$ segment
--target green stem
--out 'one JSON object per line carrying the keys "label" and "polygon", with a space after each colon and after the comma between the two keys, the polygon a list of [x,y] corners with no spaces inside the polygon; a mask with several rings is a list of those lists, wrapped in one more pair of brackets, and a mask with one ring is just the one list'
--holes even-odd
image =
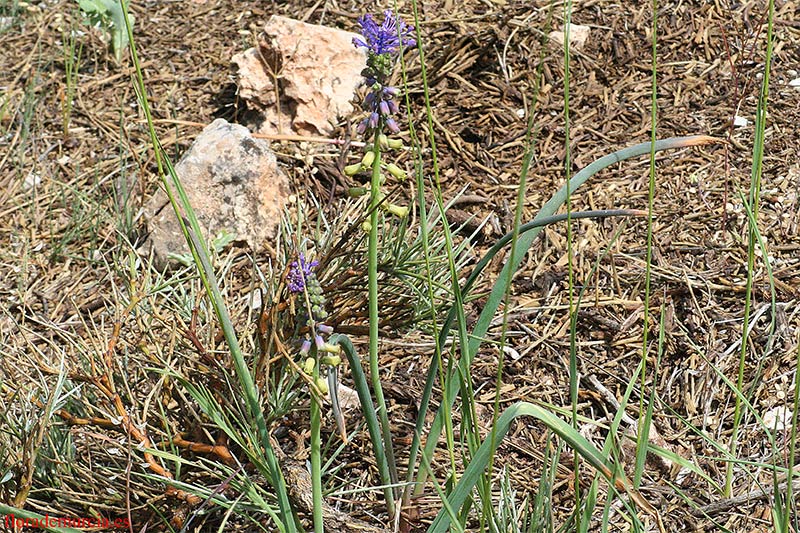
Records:
{"label": "green stem", "polygon": [[[651,270],[653,243],[653,231],[652,216],[654,204],[656,177],[656,170],[655,145],[651,143],[649,177],[648,200],[648,214],[646,236],[645,285],[643,320],[643,334],[642,341],[640,381],[641,393],[639,400],[639,415],[637,434],[641,437],[637,440],[636,457],[637,455],[636,469],[633,480],[634,486],[638,487],[641,480],[643,460],[645,455],[648,442],[649,426],[649,419],[641,414],[645,412],[648,344],[649,340],[651,284],[652,274]],[[657,132],[657,23],[657,0],[653,0],[652,5],[653,18],[652,23],[651,62],[651,141],[655,143]],[[653,408],[650,404],[648,411]]]}
{"label": "green stem", "polygon": [[[753,156],[751,171],[751,183],[748,209],[753,213],[749,219],[748,236],[747,274],[742,329],[742,337],[736,386],[740,394],[743,389],[748,346],[752,301],[755,261],[755,251],[757,240],[757,224],[764,150],[767,104],[773,47],[774,0],[770,0],[768,7],[765,68],[756,114]],[[724,497],[730,497],[732,493],[734,463],[736,458],[741,418],[743,414],[741,396],[736,395],[734,414],[729,451],[734,460],[727,463],[725,480]],[[765,254],[764,260],[769,261]]]}
{"label": "green stem", "polygon": [[[570,321],[569,340],[569,384],[572,419],[573,426],[577,431],[578,417],[578,398],[579,380],[577,350],[577,312],[574,308],[574,275],[573,252],[572,215],[570,180],[572,162],[571,151],[570,108],[570,38],[572,7],[572,1],[565,1],[564,22],[563,50],[564,58],[564,106],[565,154],[564,164],[565,174],[566,199],[565,203],[567,218],[566,230],[567,248],[568,283],[568,312]],[[574,496],[577,510],[581,508],[582,496],[580,481],[580,456],[577,450],[573,450]],[[580,512],[575,512],[576,530],[582,531],[581,522],[583,517]]]}
{"label": "green stem", "polygon": [[[380,194],[381,164],[381,155],[379,137],[380,133],[376,132],[372,148],[375,155],[372,168],[370,211],[370,224],[368,244],[368,279],[369,301],[369,354],[370,376],[375,397],[378,407],[383,439],[383,445],[389,467],[392,485],[396,483],[398,479],[394,457],[392,437],[387,408],[380,380],[378,347],[379,339],[378,279],[378,234]],[[387,502],[387,506],[394,506],[394,500]]]}
{"label": "green stem", "polygon": [[[313,524],[315,533],[323,533],[324,529],[322,509],[323,509],[321,461],[321,411],[320,404],[321,400],[312,391],[311,398],[310,416],[311,434],[311,448],[310,452],[313,506]],[[314,356],[317,361],[314,367],[313,373],[314,383],[316,383],[319,376],[319,356],[318,351],[314,347]]]}

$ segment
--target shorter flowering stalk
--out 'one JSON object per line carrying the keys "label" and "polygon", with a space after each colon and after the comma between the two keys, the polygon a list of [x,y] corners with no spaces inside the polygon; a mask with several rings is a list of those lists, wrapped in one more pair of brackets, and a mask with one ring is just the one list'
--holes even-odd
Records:
{"label": "shorter flowering stalk", "polygon": [[[315,387],[323,395],[329,391],[326,381],[320,375],[321,368],[320,363],[326,368],[326,372],[334,371],[341,348],[337,345],[333,345],[327,342],[327,338],[334,333],[333,327],[322,322],[329,315],[325,309],[325,299],[322,288],[313,269],[318,265],[318,261],[307,261],[304,255],[300,254],[297,260],[291,263],[287,279],[287,284],[290,292],[303,295],[304,307],[302,319],[310,329],[310,335],[303,339],[299,352],[304,361],[302,368],[305,373],[312,376]],[[322,354],[332,354],[323,356]]]}
{"label": "shorter flowering stalk", "polygon": [[[304,295],[304,315],[302,319],[311,330],[311,334],[303,339],[300,349],[300,355],[305,358],[302,367],[303,372],[310,376],[313,386],[323,396],[328,394],[335,395],[336,391],[329,391],[328,381],[320,374],[324,366],[327,373],[335,372],[341,358],[337,355],[342,348],[328,343],[326,338],[335,332],[333,328],[323,322],[328,316],[325,307],[325,299],[322,287],[314,271],[318,261],[307,261],[303,254],[299,254],[298,259],[291,263],[287,279],[287,285],[291,293]],[[310,449],[313,508],[314,533],[323,533],[323,519],[321,440],[321,399],[312,394],[310,410],[311,440]],[[341,433],[345,434],[342,418],[338,412],[335,417]],[[338,405],[338,401],[333,401],[333,405]]]}

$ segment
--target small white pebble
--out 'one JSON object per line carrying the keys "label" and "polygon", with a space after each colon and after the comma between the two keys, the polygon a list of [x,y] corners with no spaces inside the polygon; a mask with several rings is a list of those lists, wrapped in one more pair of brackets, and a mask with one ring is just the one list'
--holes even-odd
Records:
{"label": "small white pebble", "polygon": [[763,415],[763,420],[768,430],[774,430],[781,431],[790,427],[792,418],[792,410],[782,404],[772,409]]}
{"label": "small white pebble", "polygon": [[749,121],[745,118],[737,115],[734,119],[733,124],[736,127],[744,127],[748,125],[749,125]]}
{"label": "small white pebble", "polygon": [[519,360],[521,356],[521,354],[516,350],[509,346],[503,346],[503,350],[505,354],[509,356],[515,361]]}
{"label": "small white pebble", "polygon": [[23,190],[27,191],[32,189],[36,187],[41,184],[41,176],[35,173],[30,172],[26,177],[23,183]]}

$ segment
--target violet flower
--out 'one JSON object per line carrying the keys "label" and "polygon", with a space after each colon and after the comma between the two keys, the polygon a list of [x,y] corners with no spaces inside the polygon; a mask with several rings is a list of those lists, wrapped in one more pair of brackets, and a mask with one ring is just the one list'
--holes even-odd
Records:
{"label": "violet flower", "polygon": [[392,133],[400,132],[397,122],[392,116],[398,112],[399,107],[395,99],[400,93],[399,89],[388,85],[397,57],[405,47],[416,46],[416,41],[412,36],[414,28],[395,15],[392,10],[385,10],[383,23],[379,26],[372,15],[366,14],[358,19],[362,35],[353,39],[354,47],[367,49],[367,67],[363,72],[366,84],[370,89],[364,100],[363,108],[369,114],[357,125],[357,134],[369,136],[376,131],[380,131],[385,125]]}
{"label": "violet flower", "polygon": [[357,47],[367,48],[370,53],[378,56],[386,54],[392,55],[398,53],[402,47],[412,47],[417,43],[411,35],[414,28],[395,16],[393,10],[385,10],[383,25],[378,26],[372,15],[367,14],[359,18],[358,22],[362,29],[362,37],[353,38],[353,44]]}
{"label": "violet flower", "polygon": [[300,254],[298,260],[291,263],[289,273],[287,277],[288,281],[288,287],[291,292],[298,293],[303,292],[306,287],[306,282],[309,277],[313,275],[313,268],[319,264],[318,261],[313,261],[307,262],[303,254]]}

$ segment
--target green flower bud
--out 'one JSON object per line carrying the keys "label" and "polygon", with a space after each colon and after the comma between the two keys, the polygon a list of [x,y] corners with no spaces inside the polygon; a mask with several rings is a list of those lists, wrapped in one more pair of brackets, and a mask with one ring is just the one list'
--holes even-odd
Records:
{"label": "green flower bud", "polygon": [[372,226],[369,220],[365,220],[362,224],[362,229],[365,233],[369,233],[371,231],[372,227]]}
{"label": "green flower bud", "polygon": [[366,195],[368,191],[367,191],[366,187],[352,187],[348,189],[348,195],[353,198],[362,196]]}
{"label": "green flower bud", "polygon": [[389,163],[386,167],[386,170],[396,178],[400,180],[405,180],[407,176],[405,171],[393,163]]}
{"label": "green flower bud", "polygon": [[367,168],[371,167],[374,161],[375,157],[375,152],[369,149],[364,155],[361,162],[362,168]]}
{"label": "green flower bud", "polygon": [[327,394],[329,390],[329,388],[326,380],[320,377],[318,377],[315,381],[315,383],[317,387],[322,394]]}
{"label": "green flower bud", "polygon": [[305,360],[304,364],[303,369],[305,373],[311,375],[313,372],[316,362],[314,358],[310,357]]}
{"label": "green flower bud", "polygon": [[327,355],[322,358],[323,365],[324,364],[325,364],[329,366],[338,366],[341,362],[341,357],[337,355]]}
{"label": "green flower bud", "polygon": [[387,211],[396,216],[400,218],[403,218],[407,216],[409,212],[409,206],[403,207],[393,204],[388,204]]}
{"label": "green flower bud", "polygon": [[384,134],[379,134],[378,140],[381,147],[381,148],[386,149],[389,147],[388,139],[386,135]]}
{"label": "green flower bud", "polygon": [[320,349],[321,352],[325,352],[335,354],[339,354],[341,351],[341,346],[337,345],[333,345],[329,343],[324,343],[324,344]]}
{"label": "green flower bud", "polygon": [[387,140],[387,144],[390,149],[402,149],[404,145],[401,139],[400,139],[391,138]]}
{"label": "green flower bud", "polygon": [[352,176],[361,171],[362,167],[361,163],[357,163],[359,164],[355,164],[349,165],[344,167],[344,174],[348,176]]}

